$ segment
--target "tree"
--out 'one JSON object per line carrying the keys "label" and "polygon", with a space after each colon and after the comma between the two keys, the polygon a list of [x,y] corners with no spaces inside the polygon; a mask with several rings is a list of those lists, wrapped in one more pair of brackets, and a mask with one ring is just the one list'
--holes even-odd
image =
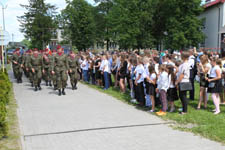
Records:
{"label": "tree", "polygon": [[25,33],[25,38],[30,40],[32,44],[32,47],[35,47],[41,49],[45,47],[47,45],[51,38],[57,27],[57,25],[55,21],[54,20],[56,7],[53,5],[45,3],[45,0],[29,0],[29,4],[27,5],[20,5],[28,11],[26,12],[25,12],[23,16],[18,17],[19,22],[21,23],[20,28],[21,32]]}
{"label": "tree", "polygon": [[28,48],[31,49],[32,47],[31,41],[30,41],[26,39],[25,39],[20,42]]}
{"label": "tree", "polygon": [[193,0],[183,1],[169,0],[171,5],[169,7],[171,11],[170,16],[166,25],[167,27],[168,36],[166,38],[166,44],[168,48],[175,49],[181,49],[188,48],[192,46],[198,47],[199,46],[197,45],[203,41],[205,37],[202,31],[203,23],[203,19],[200,19],[196,16],[199,16],[203,10],[201,6],[201,0]]}
{"label": "tree", "polygon": [[72,40],[72,44],[77,47],[79,51],[81,50],[85,50],[90,47],[94,45],[95,39],[95,24],[93,14],[93,7],[90,5],[84,0],[71,0],[73,1],[66,0],[67,4],[66,8],[62,11],[61,15],[63,20],[64,20],[63,28],[64,30],[64,34]]}
{"label": "tree", "polygon": [[153,35],[156,39],[156,43],[155,44],[159,46],[163,43],[165,44],[165,48],[178,50],[188,48],[192,46],[196,46],[197,47],[199,43],[201,43],[204,38],[204,35],[201,29],[202,29],[203,22],[202,20],[198,18],[203,9],[201,6],[201,0],[190,0],[186,1],[168,0],[155,0],[154,3],[155,1],[154,25],[152,29],[153,31]]}
{"label": "tree", "polygon": [[153,22],[152,20],[153,14],[152,0],[128,0],[130,1],[124,0],[114,0],[114,4],[112,10],[109,15],[111,25],[113,28],[114,39],[119,43],[120,48],[125,49],[133,49],[137,48],[139,49],[144,48],[151,47],[152,44],[154,40],[152,36],[151,29]]}
{"label": "tree", "polygon": [[103,43],[104,44],[106,40],[106,42],[107,52],[109,49],[109,44],[112,39],[111,37],[112,35],[112,28],[110,22],[110,17],[109,19],[108,15],[111,10],[113,6],[113,0],[95,0],[96,3],[100,3],[99,5],[95,7],[95,10],[94,15],[95,13],[96,30],[97,31],[96,34],[97,42]]}

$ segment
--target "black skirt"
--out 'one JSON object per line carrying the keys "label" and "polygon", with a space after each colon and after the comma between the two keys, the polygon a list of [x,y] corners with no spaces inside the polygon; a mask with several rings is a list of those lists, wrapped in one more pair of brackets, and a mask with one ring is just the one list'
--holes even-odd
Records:
{"label": "black skirt", "polygon": [[96,70],[96,79],[99,80],[101,79],[101,71],[100,70]]}
{"label": "black skirt", "polygon": [[179,99],[177,91],[177,88],[169,88],[167,91],[167,100],[170,101],[175,101]]}
{"label": "black skirt", "polygon": [[200,87],[204,87],[207,88],[209,83],[208,82],[205,78],[205,76],[202,72],[200,75]]}
{"label": "black skirt", "polygon": [[220,78],[220,80],[214,81],[215,85],[214,87],[210,87],[210,83],[209,82],[208,93],[222,93],[223,92],[223,88],[222,81]]}
{"label": "black skirt", "polygon": [[149,83],[149,95],[154,96],[156,96],[156,90],[155,92],[156,88],[156,85],[155,85],[151,83]]}

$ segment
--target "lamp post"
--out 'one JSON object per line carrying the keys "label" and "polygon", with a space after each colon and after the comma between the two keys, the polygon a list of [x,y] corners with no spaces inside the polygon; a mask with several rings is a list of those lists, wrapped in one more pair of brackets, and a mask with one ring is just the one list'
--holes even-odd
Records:
{"label": "lamp post", "polygon": [[3,20],[3,30],[5,30],[5,20],[4,11],[7,7],[7,4],[4,8],[4,6],[1,1],[0,3],[2,7]]}

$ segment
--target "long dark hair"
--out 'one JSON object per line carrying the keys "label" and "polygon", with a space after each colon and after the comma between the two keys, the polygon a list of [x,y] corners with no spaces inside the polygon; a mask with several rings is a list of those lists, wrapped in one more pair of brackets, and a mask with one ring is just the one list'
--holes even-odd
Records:
{"label": "long dark hair", "polygon": [[169,71],[168,74],[169,75],[171,75],[171,80],[174,85],[175,85],[176,77],[174,70],[174,67],[170,65],[167,66],[167,67]]}

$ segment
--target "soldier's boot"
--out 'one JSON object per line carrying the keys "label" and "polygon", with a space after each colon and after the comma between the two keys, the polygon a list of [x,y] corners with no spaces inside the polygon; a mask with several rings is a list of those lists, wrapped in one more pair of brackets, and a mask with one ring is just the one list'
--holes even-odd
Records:
{"label": "soldier's boot", "polygon": [[38,85],[38,89],[41,90],[42,89],[40,85],[40,82]]}
{"label": "soldier's boot", "polygon": [[20,77],[20,83],[22,83],[22,77]]}
{"label": "soldier's boot", "polygon": [[17,78],[17,83],[20,83],[19,78]]}
{"label": "soldier's boot", "polygon": [[57,85],[54,85],[54,90],[57,90]]}
{"label": "soldier's boot", "polygon": [[75,81],[74,88],[76,91],[77,89],[77,81]]}
{"label": "soldier's boot", "polygon": [[62,90],[62,94],[65,95],[66,95],[64,87]]}
{"label": "soldier's boot", "polygon": [[34,87],[34,85],[32,81],[31,83],[31,87]]}
{"label": "soldier's boot", "polygon": [[35,86],[35,90],[33,91],[37,91],[38,89],[36,85]]}
{"label": "soldier's boot", "polygon": [[58,95],[61,96],[62,93],[60,88],[58,91]]}
{"label": "soldier's boot", "polygon": [[46,86],[48,86],[48,81],[46,81]]}
{"label": "soldier's boot", "polygon": [[49,83],[50,88],[52,85],[50,80]]}
{"label": "soldier's boot", "polygon": [[75,87],[73,83],[71,83],[72,89],[73,91],[75,88]]}

